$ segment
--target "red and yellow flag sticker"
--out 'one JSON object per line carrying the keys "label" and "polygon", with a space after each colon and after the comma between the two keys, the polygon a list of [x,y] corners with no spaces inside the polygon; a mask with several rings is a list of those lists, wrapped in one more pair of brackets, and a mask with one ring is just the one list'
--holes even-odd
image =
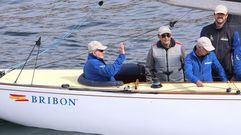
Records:
{"label": "red and yellow flag sticker", "polygon": [[29,101],[26,97],[26,95],[14,94],[9,94],[9,98],[16,101]]}

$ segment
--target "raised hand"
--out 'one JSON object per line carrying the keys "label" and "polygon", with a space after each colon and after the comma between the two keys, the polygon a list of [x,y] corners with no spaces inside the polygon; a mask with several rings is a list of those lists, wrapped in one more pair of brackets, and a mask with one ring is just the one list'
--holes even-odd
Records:
{"label": "raised hand", "polygon": [[125,54],[125,47],[124,42],[122,42],[119,44],[119,48],[118,49],[120,54]]}

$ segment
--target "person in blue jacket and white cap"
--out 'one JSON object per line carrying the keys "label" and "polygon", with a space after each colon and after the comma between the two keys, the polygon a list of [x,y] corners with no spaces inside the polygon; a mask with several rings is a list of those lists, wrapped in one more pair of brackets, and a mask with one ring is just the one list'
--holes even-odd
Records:
{"label": "person in blue jacket and white cap", "polygon": [[234,32],[233,39],[233,68],[236,82],[237,81],[241,81],[241,46],[240,41],[239,32]]}
{"label": "person in blue jacket and white cap", "polygon": [[86,62],[84,66],[84,76],[87,80],[98,81],[115,81],[114,75],[119,71],[125,59],[125,51],[124,44],[122,41],[119,45],[119,55],[113,64],[107,64],[104,62],[105,52],[107,48],[107,46],[105,46],[101,43],[98,41],[91,41],[88,45],[89,54]]}
{"label": "person in blue jacket and white cap", "polygon": [[216,70],[218,73],[222,81],[228,81],[225,72],[223,68],[219,62],[214,52],[213,52],[215,49],[212,44],[209,38],[205,37],[202,37],[197,40],[197,43],[192,52],[190,54],[189,53],[185,59],[185,72],[186,78],[190,81],[194,83],[199,87],[204,87],[203,82],[212,82],[213,80],[212,73],[212,69]]}

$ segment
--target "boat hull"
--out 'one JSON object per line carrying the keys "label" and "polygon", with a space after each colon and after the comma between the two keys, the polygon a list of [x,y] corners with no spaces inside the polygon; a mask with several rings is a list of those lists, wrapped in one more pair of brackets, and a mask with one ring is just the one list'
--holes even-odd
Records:
{"label": "boat hull", "polygon": [[109,92],[87,91],[83,90],[79,91],[60,88],[34,87],[30,86],[12,85],[0,84],[0,97],[2,102],[0,102],[0,117],[5,120],[24,125],[29,126],[67,131],[74,131],[109,135],[138,134],[153,134],[151,135],[170,134],[172,135],[179,134],[191,135],[196,134],[237,134],[239,127],[241,124],[241,118],[237,116],[241,115],[241,96],[232,94],[214,95],[209,95],[205,94],[201,95],[197,94],[147,94],[135,93],[113,92]]}

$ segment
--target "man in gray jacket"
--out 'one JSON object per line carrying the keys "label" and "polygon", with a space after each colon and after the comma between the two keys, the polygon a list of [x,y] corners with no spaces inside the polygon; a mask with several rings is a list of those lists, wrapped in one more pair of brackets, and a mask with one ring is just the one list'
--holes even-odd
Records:
{"label": "man in gray jacket", "polygon": [[152,45],[148,53],[146,61],[146,73],[147,81],[151,81],[156,80],[154,81],[169,82],[183,82],[184,80],[183,67],[185,55],[185,51],[181,45],[179,44],[181,43],[176,43],[174,39],[172,37],[172,33],[168,26],[163,26],[159,28],[158,32],[158,36],[159,40],[156,44]]}

